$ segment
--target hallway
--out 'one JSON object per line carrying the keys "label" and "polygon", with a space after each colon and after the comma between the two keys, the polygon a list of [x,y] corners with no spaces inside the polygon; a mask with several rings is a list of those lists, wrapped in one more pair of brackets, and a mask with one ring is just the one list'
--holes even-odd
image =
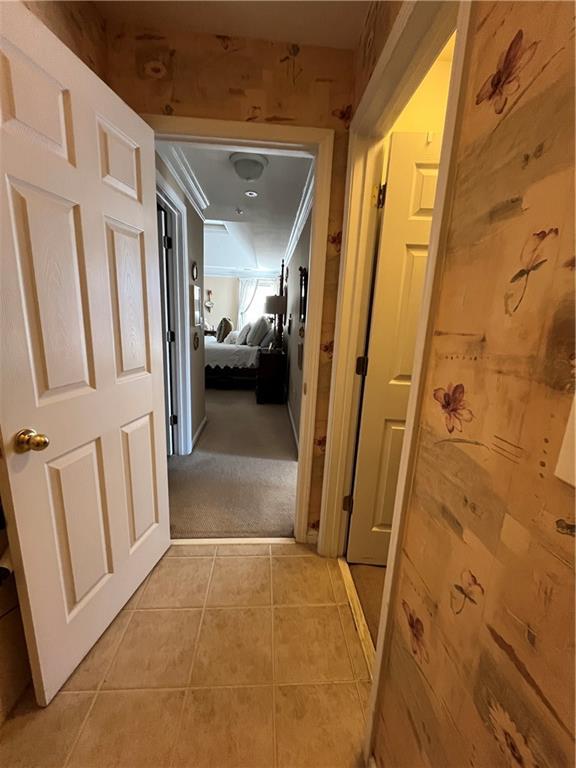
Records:
{"label": "hallway", "polygon": [[172,538],[284,537],[293,536],[296,494],[297,454],[286,405],[257,405],[253,391],[206,389],[207,424],[192,454],[185,456],[171,456],[168,461],[171,533]]}
{"label": "hallway", "polygon": [[368,673],[336,560],[326,560],[300,544],[175,545],[171,548],[47,709],[38,709],[29,690],[0,731],[0,764],[13,768],[58,766],[69,768],[169,768],[358,768],[370,686]]}

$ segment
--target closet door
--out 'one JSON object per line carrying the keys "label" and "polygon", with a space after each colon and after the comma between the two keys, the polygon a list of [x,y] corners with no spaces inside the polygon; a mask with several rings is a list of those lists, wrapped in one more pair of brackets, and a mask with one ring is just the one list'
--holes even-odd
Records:
{"label": "closet door", "polygon": [[348,562],[386,564],[411,380],[414,350],[427,257],[441,147],[441,136],[422,133],[394,133],[391,137],[385,204],[378,253],[378,264],[374,291],[368,352],[368,365],[364,387],[354,490],[354,504],[351,518],[347,557]]}

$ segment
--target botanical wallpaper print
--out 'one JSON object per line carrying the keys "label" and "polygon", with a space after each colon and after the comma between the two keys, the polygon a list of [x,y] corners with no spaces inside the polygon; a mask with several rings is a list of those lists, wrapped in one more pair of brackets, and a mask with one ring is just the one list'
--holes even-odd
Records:
{"label": "botanical wallpaper print", "polygon": [[408,497],[391,615],[390,646],[381,677],[374,750],[378,767],[455,766],[473,768],[572,768],[574,760],[574,488],[553,474],[575,391],[574,242],[574,7],[569,3],[474,2],[472,9],[462,88],[463,102],[454,144],[455,159],[453,201],[448,220],[446,243],[441,252],[430,345],[425,362],[414,471]]}
{"label": "botanical wallpaper print", "polygon": [[497,66],[496,71],[489,76],[476,96],[476,104],[478,105],[487,100],[491,102],[496,114],[501,114],[506,106],[509,96],[517,92],[521,85],[519,75],[535,54],[539,42],[534,42],[526,46],[523,40],[523,30],[519,29],[514,37],[507,50],[500,55]]}
{"label": "botanical wallpaper print", "polygon": [[300,52],[300,47],[296,44],[290,44],[287,48],[287,54],[280,59],[280,62],[286,65],[288,76],[293,85],[295,85],[298,78],[304,70],[299,65],[297,59]]}
{"label": "botanical wallpaper print", "polygon": [[[157,25],[152,28],[143,28],[136,18],[130,26],[111,23],[108,29],[109,43],[109,81],[114,90],[138,112],[319,127],[334,130],[333,174],[329,215],[329,231],[334,234],[327,246],[327,256],[322,325],[322,345],[334,337],[334,329],[344,198],[349,123],[352,113],[353,71],[353,52],[302,45],[296,41],[285,43],[245,39],[236,37],[195,34],[165,26],[160,12]],[[315,434],[326,435],[331,372],[331,355],[323,354],[320,366]],[[309,508],[309,528],[316,531],[320,513],[324,458],[324,451],[317,445],[314,450]]]}
{"label": "botanical wallpaper print", "polygon": [[416,614],[405,600],[402,600],[402,605],[407,621],[410,638],[411,649],[413,654],[420,663],[429,661],[429,657],[424,640],[424,626],[422,621]]}
{"label": "botanical wallpaper print", "polygon": [[484,588],[473,573],[468,568],[462,572],[459,583],[454,583],[452,586],[450,601],[451,607],[456,616],[462,613],[468,601],[477,606],[479,598],[485,594]]}
{"label": "botanical wallpaper print", "polygon": [[518,766],[518,768],[539,768],[527,744],[526,739],[518,730],[515,724],[507,712],[504,710],[495,702],[490,709],[490,721],[498,744],[509,766]]}
{"label": "botanical wallpaper print", "polygon": [[512,314],[517,311],[521,304],[526,293],[529,278],[531,273],[535,272],[547,263],[548,259],[543,255],[543,246],[548,237],[557,237],[559,233],[558,228],[551,228],[547,230],[541,230],[530,235],[525,243],[520,256],[520,261],[523,265],[510,279],[510,284],[521,282],[522,287],[519,295],[510,309],[510,300],[514,294],[510,292],[505,294],[506,314]]}
{"label": "botanical wallpaper print", "polygon": [[25,1],[24,5],[33,13],[79,57],[86,64],[101,78],[107,82],[106,59],[106,48],[107,44],[104,21],[92,3],[67,2],[52,2],[42,1],[31,2]]}
{"label": "botanical wallpaper print", "polygon": [[460,383],[454,386],[450,383],[447,388],[436,388],[433,393],[434,399],[439,403],[442,410],[445,415],[445,421],[447,432],[452,433],[455,428],[458,432],[462,432],[462,423],[471,421],[475,417],[464,399],[464,385]]}
{"label": "botanical wallpaper print", "polygon": [[392,0],[372,0],[367,13],[358,47],[355,53],[354,68],[355,72],[354,95],[354,102],[357,106],[364,91],[395,21],[396,17],[402,6],[402,2],[396,2]]}

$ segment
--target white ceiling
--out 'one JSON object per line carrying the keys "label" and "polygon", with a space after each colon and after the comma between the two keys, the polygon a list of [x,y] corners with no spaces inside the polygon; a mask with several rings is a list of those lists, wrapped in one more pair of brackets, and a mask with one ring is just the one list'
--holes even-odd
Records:
{"label": "white ceiling", "polygon": [[209,34],[215,34],[346,49],[356,49],[369,4],[363,0],[333,1],[300,0],[296,2],[280,0],[271,1],[201,1],[191,0],[180,2],[169,0],[156,0],[128,2],[120,0],[114,2],[95,2],[104,18],[117,22],[137,23],[141,27],[175,27],[183,32],[190,31]]}
{"label": "white ceiling", "polygon": [[[285,255],[312,163],[311,158],[289,155],[260,153],[268,158],[268,164],[259,180],[250,182],[244,181],[238,177],[230,160],[231,149],[200,146],[184,142],[168,142],[159,141],[156,145],[158,153],[179,177],[183,187],[191,190],[190,178],[197,194],[196,205],[204,198],[200,206],[206,222],[204,231],[205,241],[204,263],[207,274],[276,274]],[[182,171],[182,163],[175,162],[175,151],[188,167],[188,173]],[[258,198],[247,198],[244,193],[249,189],[258,192]],[[182,178],[188,174],[188,181]],[[237,213],[238,208],[244,213]]]}

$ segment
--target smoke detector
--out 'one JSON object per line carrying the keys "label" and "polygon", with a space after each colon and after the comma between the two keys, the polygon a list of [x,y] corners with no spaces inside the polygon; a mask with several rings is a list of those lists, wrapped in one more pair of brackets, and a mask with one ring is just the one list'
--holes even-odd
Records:
{"label": "smoke detector", "polygon": [[241,180],[248,181],[254,181],[259,179],[268,163],[267,158],[261,155],[246,153],[233,153],[229,158],[233,165],[236,173]]}

